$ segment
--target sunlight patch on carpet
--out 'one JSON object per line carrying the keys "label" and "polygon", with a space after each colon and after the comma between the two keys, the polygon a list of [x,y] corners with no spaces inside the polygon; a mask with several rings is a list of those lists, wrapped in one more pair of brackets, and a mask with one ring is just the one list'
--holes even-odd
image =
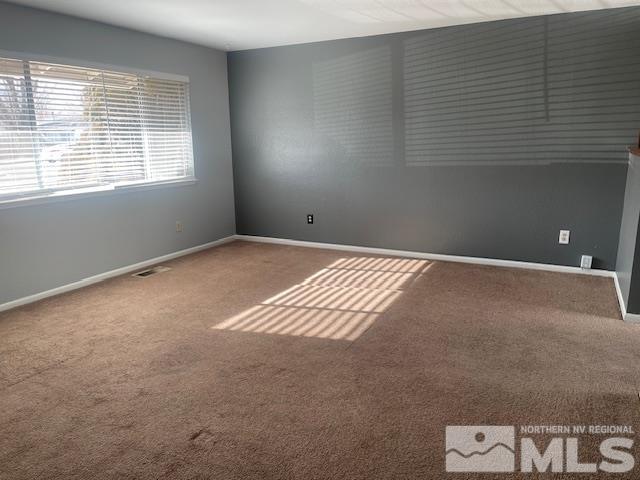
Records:
{"label": "sunlight patch on carpet", "polygon": [[353,341],[359,337],[375,322],[376,318],[390,307],[410,284],[433,264],[425,260],[377,257],[354,257],[340,259],[321,269],[303,281],[269,298],[257,305],[212,327],[218,330],[225,330],[322,338]]}

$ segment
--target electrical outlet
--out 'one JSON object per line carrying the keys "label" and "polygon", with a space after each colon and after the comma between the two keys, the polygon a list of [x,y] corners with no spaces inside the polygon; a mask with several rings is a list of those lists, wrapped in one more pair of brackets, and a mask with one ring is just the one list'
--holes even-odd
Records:
{"label": "electrical outlet", "polygon": [[182,232],[183,230],[183,225],[181,221],[176,221],[175,228],[176,228],[176,232]]}
{"label": "electrical outlet", "polygon": [[568,230],[560,230],[559,237],[559,244],[569,244],[570,238],[570,231]]}
{"label": "electrical outlet", "polygon": [[584,269],[591,269],[592,267],[592,256],[586,255],[582,255],[581,260],[581,268]]}
{"label": "electrical outlet", "polygon": [[314,215],[312,214],[307,214],[307,224],[313,224],[314,222]]}

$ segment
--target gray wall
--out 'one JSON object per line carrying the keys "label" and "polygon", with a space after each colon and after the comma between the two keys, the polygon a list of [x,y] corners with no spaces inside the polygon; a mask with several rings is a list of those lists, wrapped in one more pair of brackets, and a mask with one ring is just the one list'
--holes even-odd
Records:
{"label": "gray wall", "polygon": [[624,204],[620,233],[616,270],[623,299],[626,308],[629,313],[640,313],[640,246],[638,234],[640,215],[640,157],[630,154],[625,193]]}
{"label": "gray wall", "polygon": [[[196,185],[120,194],[34,206],[0,209],[0,304],[120,267],[231,235],[235,232],[227,79],[226,54],[215,50],[82,20],[0,3],[0,49],[41,54],[113,65],[187,75],[191,81],[191,109],[196,175],[200,181]],[[182,233],[175,233],[175,223],[178,219],[185,225]]]}
{"label": "gray wall", "polygon": [[[640,7],[504,21],[390,35],[236,52],[228,55],[237,229],[239,233],[348,244],[579,266],[580,254],[594,255],[594,268],[615,269],[627,165],[626,146],[633,142],[640,123]],[[559,229],[571,229],[571,245],[558,245]],[[316,224],[306,225],[305,214],[315,213]]]}

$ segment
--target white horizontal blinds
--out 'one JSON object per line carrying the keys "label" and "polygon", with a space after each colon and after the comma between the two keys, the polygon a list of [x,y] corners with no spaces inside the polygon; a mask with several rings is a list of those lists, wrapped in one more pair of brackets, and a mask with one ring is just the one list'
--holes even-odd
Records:
{"label": "white horizontal blinds", "polygon": [[[147,143],[146,147],[149,154],[149,175],[155,179],[160,179],[184,176],[189,177],[194,175],[192,158],[190,116],[188,112],[188,84],[175,82],[170,85],[165,81],[147,78],[144,82],[143,96],[145,100],[143,108]],[[173,159],[177,156],[184,158],[182,162],[176,163]],[[184,145],[189,145],[188,149],[184,150]]]}
{"label": "white horizontal blinds", "polygon": [[0,195],[23,194],[187,178],[193,176],[193,160],[188,105],[188,84],[180,81],[152,78],[134,74],[37,62],[0,59],[0,150]]}
{"label": "white horizontal blinds", "polygon": [[26,91],[26,85],[23,62],[14,60],[0,59],[0,194],[38,189],[40,185],[38,171],[36,164],[37,137],[34,130],[34,118],[29,112]]}

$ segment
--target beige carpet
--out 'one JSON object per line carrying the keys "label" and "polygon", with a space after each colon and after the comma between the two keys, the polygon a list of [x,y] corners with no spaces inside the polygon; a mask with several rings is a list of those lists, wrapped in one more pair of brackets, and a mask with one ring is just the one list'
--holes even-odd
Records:
{"label": "beige carpet", "polygon": [[[237,242],[166,263],[172,270],[145,278],[123,277],[0,314],[0,479],[158,478],[267,479],[360,479],[549,478],[553,475],[445,474],[445,426],[450,425],[538,425],[611,424],[632,425],[640,433],[640,326],[625,324],[620,318],[612,279],[554,273],[368,256],[330,251]],[[581,461],[595,460],[597,444],[588,439],[581,444]],[[640,478],[639,473],[617,474],[614,478]],[[592,478],[583,474],[561,478]]]}

